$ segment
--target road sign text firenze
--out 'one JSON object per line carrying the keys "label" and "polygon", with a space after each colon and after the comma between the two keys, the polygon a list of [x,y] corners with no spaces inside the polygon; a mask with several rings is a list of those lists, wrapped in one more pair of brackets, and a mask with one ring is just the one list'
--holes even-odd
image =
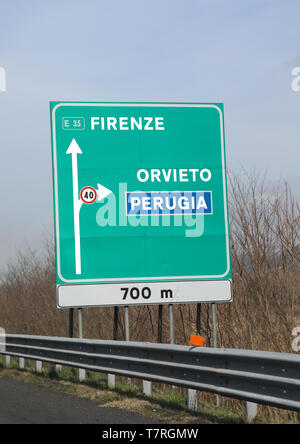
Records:
{"label": "road sign text firenze", "polygon": [[143,131],[165,131],[164,122],[164,117],[118,117],[120,118],[112,117],[91,117],[91,130],[99,129],[104,130],[115,130],[126,131],[130,130],[132,131],[136,130]]}

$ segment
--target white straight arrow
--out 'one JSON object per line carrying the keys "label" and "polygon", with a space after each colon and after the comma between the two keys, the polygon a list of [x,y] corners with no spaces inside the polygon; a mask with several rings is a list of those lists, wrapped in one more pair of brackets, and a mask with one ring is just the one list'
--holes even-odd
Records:
{"label": "white straight arrow", "polygon": [[72,168],[73,190],[73,199],[74,221],[74,225],[75,247],[75,258],[76,274],[81,274],[81,259],[80,236],[80,222],[79,217],[80,209],[82,205],[82,201],[79,197],[78,186],[78,174],[77,155],[82,153],[80,148],[75,139],[73,139],[68,148],[66,154],[72,154]]}

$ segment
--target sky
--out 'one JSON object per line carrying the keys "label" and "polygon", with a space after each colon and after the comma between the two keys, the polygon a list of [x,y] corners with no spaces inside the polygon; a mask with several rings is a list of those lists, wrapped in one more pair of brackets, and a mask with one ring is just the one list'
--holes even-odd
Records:
{"label": "sky", "polygon": [[230,171],[236,172],[243,167],[266,173],[270,181],[287,180],[298,197],[300,182],[299,166],[300,154],[300,93],[292,91],[292,69],[300,64],[300,0],[109,0],[66,0],[36,1],[0,0],[0,66],[6,70],[6,92],[0,92],[0,199],[1,203],[0,232],[0,271],[21,251],[29,247],[40,252],[45,238],[53,237],[53,201],[49,100],[98,101],[223,102],[225,108],[226,148],[227,166]]}

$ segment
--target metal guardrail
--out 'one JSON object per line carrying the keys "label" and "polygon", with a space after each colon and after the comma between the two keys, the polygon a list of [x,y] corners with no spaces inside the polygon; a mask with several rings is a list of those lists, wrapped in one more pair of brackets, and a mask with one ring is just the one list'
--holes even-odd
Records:
{"label": "metal guardrail", "polygon": [[264,404],[290,410],[300,411],[300,355],[255,351],[227,349],[200,348],[188,346],[161,344],[77,339],[16,335],[6,335],[6,349],[1,354],[46,362],[89,370],[96,371],[180,386],[200,391],[210,392],[225,396],[256,403]]}

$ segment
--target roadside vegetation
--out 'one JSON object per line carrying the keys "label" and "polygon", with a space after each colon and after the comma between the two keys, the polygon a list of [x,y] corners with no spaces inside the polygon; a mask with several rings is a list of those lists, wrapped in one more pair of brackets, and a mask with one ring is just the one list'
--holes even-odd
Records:
{"label": "roadside vegetation", "polygon": [[[35,384],[72,395],[88,399],[103,407],[113,407],[137,413],[160,423],[183,424],[246,424],[245,413],[237,401],[229,406],[216,407],[214,402],[206,400],[200,400],[197,411],[190,412],[187,408],[187,402],[186,391],[171,388],[163,385],[153,384],[152,396],[148,398],[142,394],[141,382],[137,380],[132,380],[131,384],[127,384],[127,378],[117,377],[115,390],[108,387],[106,374],[87,371],[85,382],[78,382],[78,370],[64,367],[58,374],[53,366],[45,364],[41,373],[36,373],[33,362],[26,360],[24,369],[20,371],[17,359],[12,359],[10,367],[6,368],[4,358],[0,359],[0,376],[8,376],[29,383]],[[298,424],[298,419],[293,415],[278,414],[271,419],[262,409],[253,424],[280,423]]]}
{"label": "roadside vegetation", "polygon": [[[237,176],[231,176],[229,182],[229,201],[234,302],[230,304],[221,304],[217,306],[218,326],[218,339],[220,347],[261,350],[291,353],[292,329],[300,325],[300,209],[288,185],[269,186],[265,178],[253,172],[248,173],[244,171]],[[68,336],[68,311],[56,309],[55,282],[55,261],[52,244],[47,244],[42,257],[31,251],[19,255],[15,263],[11,263],[1,277],[0,288],[0,325],[9,333]],[[131,340],[138,341],[156,342],[158,338],[157,326],[158,307],[130,307]],[[113,339],[113,308],[84,309],[84,336],[88,338]],[[191,304],[174,306],[174,314],[177,344],[188,344],[190,334],[196,333],[196,306]],[[263,406],[260,414],[270,422],[299,421],[299,415]],[[201,329],[207,346],[212,346],[212,329],[211,310],[209,305],[202,305]],[[236,411],[242,416],[243,405],[237,401],[222,399],[222,407]],[[120,308],[117,337],[120,341],[125,339],[124,316]],[[163,319],[163,342],[169,342],[169,323],[166,308]],[[214,408],[214,395],[201,394],[200,401]],[[185,396],[185,390],[177,389],[171,392],[173,396]],[[76,315],[74,336],[78,332]]]}

